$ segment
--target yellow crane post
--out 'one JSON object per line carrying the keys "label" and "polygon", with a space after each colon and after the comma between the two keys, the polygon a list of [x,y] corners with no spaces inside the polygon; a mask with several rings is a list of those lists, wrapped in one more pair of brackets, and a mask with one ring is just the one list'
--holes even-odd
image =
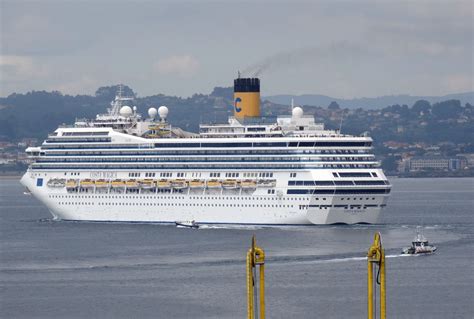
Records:
{"label": "yellow crane post", "polygon": [[377,296],[374,296],[374,290],[376,290],[376,286],[374,284],[374,265],[378,266],[376,275],[375,280],[376,285],[380,285],[380,319],[386,319],[386,292],[385,269],[385,254],[382,245],[381,233],[377,232],[374,236],[374,241],[369,249],[367,254],[368,266],[368,319],[374,319],[375,308]]}
{"label": "yellow crane post", "polygon": [[[247,303],[248,307],[247,309],[248,319],[265,319],[265,292],[264,264],[265,256],[264,251],[260,247],[256,246],[255,234],[252,238],[251,248],[247,252],[246,264],[247,272]],[[259,298],[257,292],[257,266],[259,266]]]}

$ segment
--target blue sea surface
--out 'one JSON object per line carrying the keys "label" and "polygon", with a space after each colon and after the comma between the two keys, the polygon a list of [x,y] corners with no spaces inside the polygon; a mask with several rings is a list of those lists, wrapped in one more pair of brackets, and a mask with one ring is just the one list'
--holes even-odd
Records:
{"label": "blue sea surface", "polygon": [[[18,180],[0,179],[0,318],[246,318],[246,287],[245,256],[253,234],[266,254],[266,318],[367,318],[367,263],[364,257],[376,231],[381,232],[387,256],[387,318],[474,318],[474,178],[445,179],[391,179],[394,188],[380,225],[339,225],[275,228],[254,227],[242,228],[206,227],[196,230],[149,224],[89,223],[52,221],[48,210],[31,196],[24,195]],[[426,256],[400,256],[401,247],[409,245],[415,234],[417,226],[421,226],[425,236],[439,248],[435,254]]]}

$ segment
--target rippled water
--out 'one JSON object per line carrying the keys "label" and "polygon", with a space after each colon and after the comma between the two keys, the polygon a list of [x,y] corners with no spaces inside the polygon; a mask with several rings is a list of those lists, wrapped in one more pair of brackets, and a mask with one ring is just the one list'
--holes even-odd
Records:
{"label": "rippled water", "polygon": [[[245,256],[252,235],[256,234],[258,243],[266,252],[267,318],[366,318],[366,262],[364,255],[371,243],[375,231],[381,231],[387,256],[387,314],[389,318],[472,318],[474,294],[474,179],[394,179],[392,196],[384,213],[381,225],[296,227],[278,228],[237,228],[207,227],[195,230],[148,224],[126,224],[54,222],[45,208],[32,197],[23,195],[23,190],[17,180],[0,180],[0,238],[1,244],[0,285],[0,318],[242,318],[246,315]],[[399,254],[401,248],[409,244],[418,225],[422,227],[427,238],[438,246],[438,253],[428,256],[405,257]]]}

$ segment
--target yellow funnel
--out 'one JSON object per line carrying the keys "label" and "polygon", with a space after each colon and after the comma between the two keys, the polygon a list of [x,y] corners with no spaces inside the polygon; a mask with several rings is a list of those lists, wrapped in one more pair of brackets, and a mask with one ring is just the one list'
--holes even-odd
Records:
{"label": "yellow funnel", "polygon": [[234,116],[239,119],[242,119],[246,117],[260,117],[260,82],[258,78],[239,78],[234,80]]}

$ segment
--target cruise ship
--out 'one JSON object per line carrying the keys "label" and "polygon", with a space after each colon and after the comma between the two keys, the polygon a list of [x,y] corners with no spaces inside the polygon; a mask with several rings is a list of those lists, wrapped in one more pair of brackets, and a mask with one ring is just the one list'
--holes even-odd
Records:
{"label": "cruise ship", "polygon": [[148,108],[148,116],[141,116],[132,105],[133,99],[118,93],[106,114],[99,114],[92,120],[80,119],[71,126],[60,126],[38,147],[29,147],[26,151],[33,161],[20,181],[28,191],[43,203],[57,220],[112,222],[169,223],[192,220],[199,224],[251,225],[295,225],[377,223],[389,197],[391,187],[372,151],[372,139],[368,136],[350,136],[335,130],[326,130],[323,124],[317,123],[313,115],[304,115],[302,107],[292,106],[290,115],[266,118],[260,116],[260,79],[242,77],[234,80],[234,115],[228,118],[228,123],[200,125],[199,133],[187,132],[168,123],[168,107]]}

